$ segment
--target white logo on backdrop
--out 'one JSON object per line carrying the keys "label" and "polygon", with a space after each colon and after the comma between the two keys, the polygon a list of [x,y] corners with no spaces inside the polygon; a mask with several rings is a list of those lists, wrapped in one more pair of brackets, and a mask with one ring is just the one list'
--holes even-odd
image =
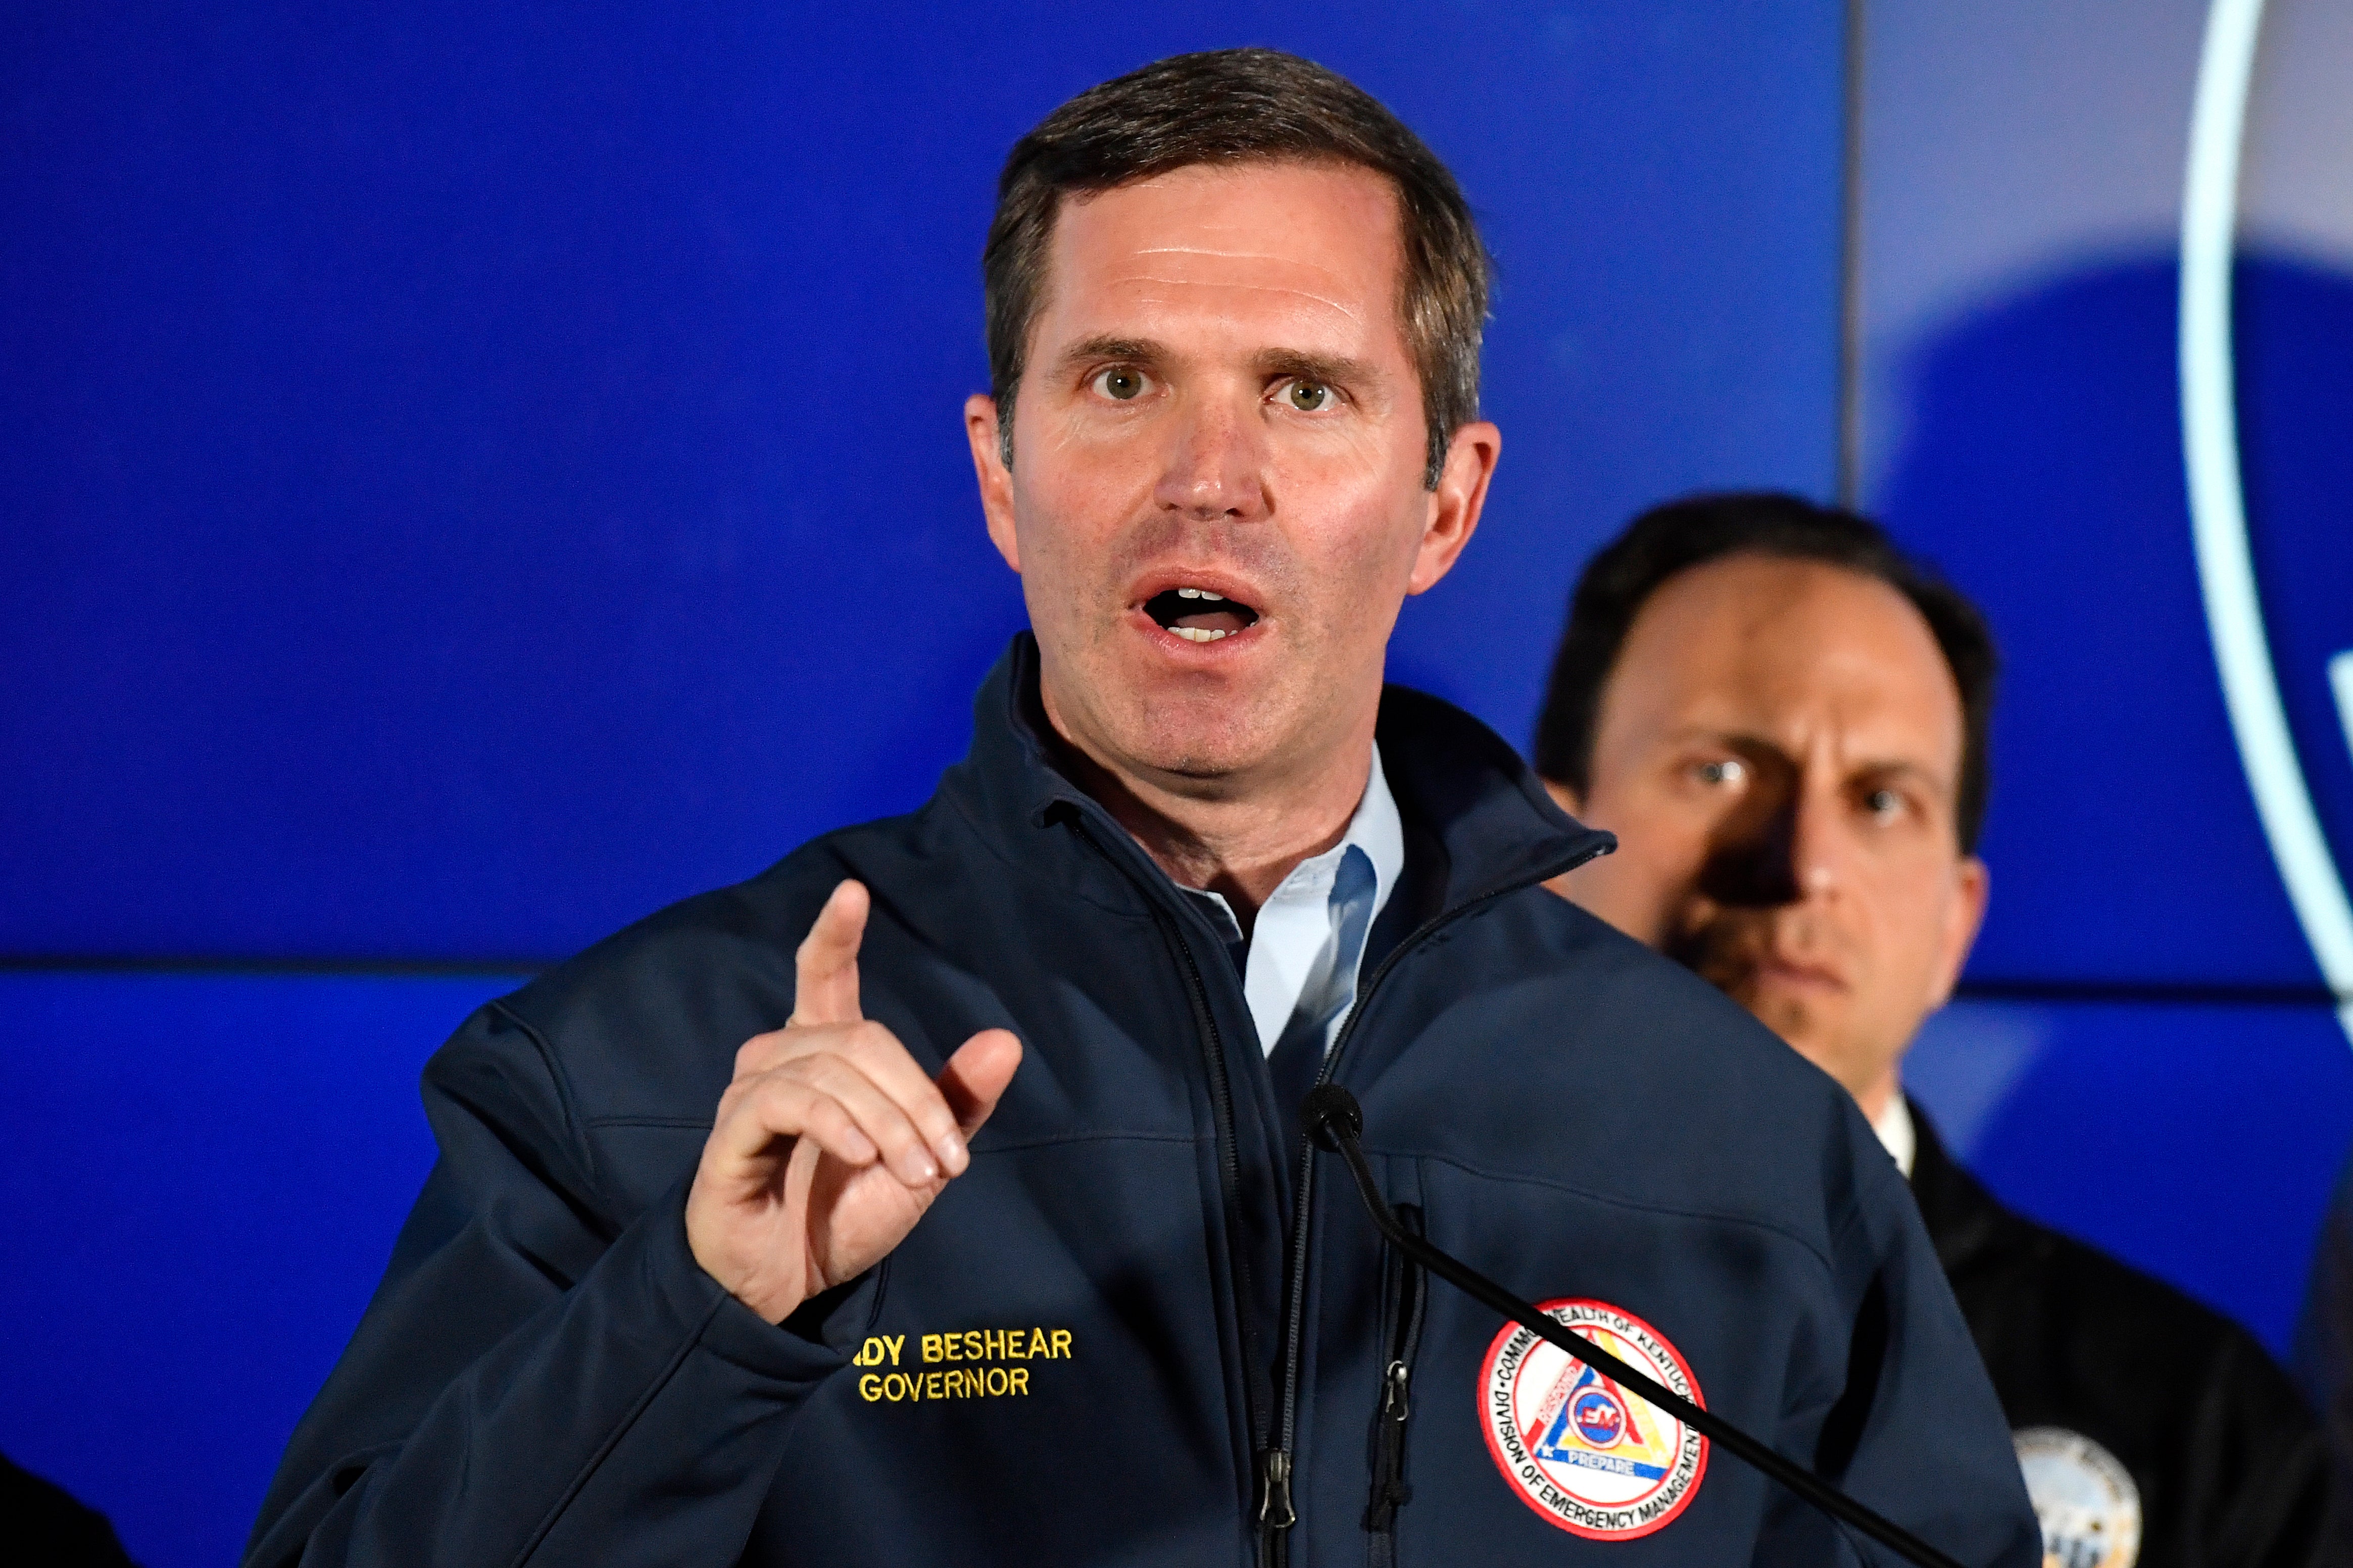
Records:
{"label": "white logo on backdrop", "polygon": [[[2353,1037],[2353,910],[2320,826],[2291,733],[2263,625],[2249,547],[2236,417],[2231,306],[2237,193],[2246,102],[2263,0],[2214,0],[2208,17],[2194,103],[2182,218],[2179,353],[2185,458],[2201,595],[2231,721],[2258,813],[2298,920],[2326,981],[2339,999],[2338,1021]],[[2349,747],[2353,745],[2353,649],[2330,658],[2327,675]]]}

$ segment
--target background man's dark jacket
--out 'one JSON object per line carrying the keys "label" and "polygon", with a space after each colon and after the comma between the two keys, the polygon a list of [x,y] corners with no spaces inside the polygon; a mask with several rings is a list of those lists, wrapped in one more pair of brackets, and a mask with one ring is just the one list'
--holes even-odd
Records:
{"label": "background man's dark jacket", "polygon": [[[248,1548],[253,1564],[1241,1563],[1256,1553],[1261,1451],[1295,1456],[1293,1563],[1840,1563],[1854,1548],[1729,1456],[1713,1453],[1681,1513],[1639,1540],[1594,1542],[1557,1527],[1510,1487],[1490,1453],[1481,1376],[1499,1321],[1443,1288],[1419,1296],[1329,1172],[1303,1193],[1240,980],[1214,930],[1124,831],[1051,766],[1026,635],[979,693],[973,752],[920,812],[820,838],[754,881],[673,907],[480,1011],[429,1064],[424,1091],[441,1155],[352,1345],[294,1436]],[[2038,1551],[2004,1425],[1904,1184],[1844,1092],[1709,988],[1540,887],[1608,842],[1567,821],[1496,736],[1443,703],[1392,689],[1378,735],[1409,838],[1409,870],[1333,1070],[1364,1104],[1367,1147],[1393,1201],[1414,1207],[1432,1239],[1528,1297],[1599,1299],[1649,1321],[1684,1357],[1707,1405],[1808,1461],[1967,1563],[2025,1568]],[[795,948],[830,888],[849,875],[873,889],[860,969],[865,1006],[930,1068],[981,1026],[1015,1029],[1028,1054],[963,1175],[883,1265],[779,1326],[759,1321],[693,1264],[681,1201],[738,1045],[789,1016]],[[1409,1367],[1402,1430],[1377,1427],[1388,1363]]]}
{"label": "background man's dark jacket", "polygon": [[2313,1562],[2327,1490],[2323,1445],[2314,1419],[2285,1374],[2247,1331],[2152,1277],[2008,1210],[1947,1153],[1925,1113],[1913,1105],[1918,1142],[1912,1183],[1925,1223],[2013,1427],[2058,1427],[2093,1439],[2126,1467],[2138,1491],[2145,1519],[2137,1568],[2297,1568]]}

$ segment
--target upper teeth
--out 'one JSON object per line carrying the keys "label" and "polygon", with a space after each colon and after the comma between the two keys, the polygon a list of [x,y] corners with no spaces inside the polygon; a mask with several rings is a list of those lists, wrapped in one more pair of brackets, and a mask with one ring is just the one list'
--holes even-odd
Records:
{"label": "upper teeth", "polygon": [[1177,626],[1168,628],[1176,636],[1198,643],[1219,640],[1229,635],[1228,630]]}
{"label": "upper teeth", "polygon": [[1220,601],[1225,597],[1221,595],[1206,589],[1188,587],[1180,587],[1176,591],[1180,597]]}

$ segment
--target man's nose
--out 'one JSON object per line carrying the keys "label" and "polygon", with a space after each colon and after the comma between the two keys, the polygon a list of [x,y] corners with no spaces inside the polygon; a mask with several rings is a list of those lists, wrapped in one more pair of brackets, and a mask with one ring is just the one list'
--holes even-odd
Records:
{"label": "man's nose", "polygon": [[1154,497],[1159,506],[1201,521],[1255,520],[1267,512],[1264,440],[1253,403],[1247,408],[1235,406],[1233,399],[1202,400],[1190,403],[1171,424],[1171,444]]}
{"label": "man's nose", "polygon": [[1702,878],[1702,891],[1726,907],[1759,909],[1786,907],[1835,892],[1842,881],[1843,814],[1834,791],[1820,785],[1802,770],[1778,760],[1755,759],[1749,763],[1757,780],[1739,808],[1718,826]]}
{"label": "man's nose", "polygon": [[1845,883],[1844,868],[1848,852],[1852,847],[1852,826],[1843,795],[1833,786],[1799,789],[1789,836],[1788,873],[1799,900],[1830,896],[1840,890]]}

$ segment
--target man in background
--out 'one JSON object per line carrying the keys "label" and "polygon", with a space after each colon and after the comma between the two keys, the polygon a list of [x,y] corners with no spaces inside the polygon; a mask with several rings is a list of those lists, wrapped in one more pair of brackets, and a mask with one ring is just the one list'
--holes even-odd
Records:
{"label": "man in background", "polygon": [[1901,1084],[1900,1063],[1924,1020],[1948,998],[1987,906],[1988,869],[1973,852],[1989,796],[1988,735],[1997,656],[1983,618],[1961,595],[1909,560],[1868,520],[1781,495],[1695,498],[1649,511],[1591,561],[1575,590],[1540,721],[1535,763],[1557,799],[1579,819],[1619,835],[1620,851],[1556,880],[1555,889],[1715,983],[1848,1089],[1906,1177],[2010,1420],[2045,1535],[2046,1561],[2076,1568],[2311,1562],[2325,1489],[2314,1422],[2279,1370],[2248,1332],[2157,1279],[2009,1211],[1949,1156]]}

